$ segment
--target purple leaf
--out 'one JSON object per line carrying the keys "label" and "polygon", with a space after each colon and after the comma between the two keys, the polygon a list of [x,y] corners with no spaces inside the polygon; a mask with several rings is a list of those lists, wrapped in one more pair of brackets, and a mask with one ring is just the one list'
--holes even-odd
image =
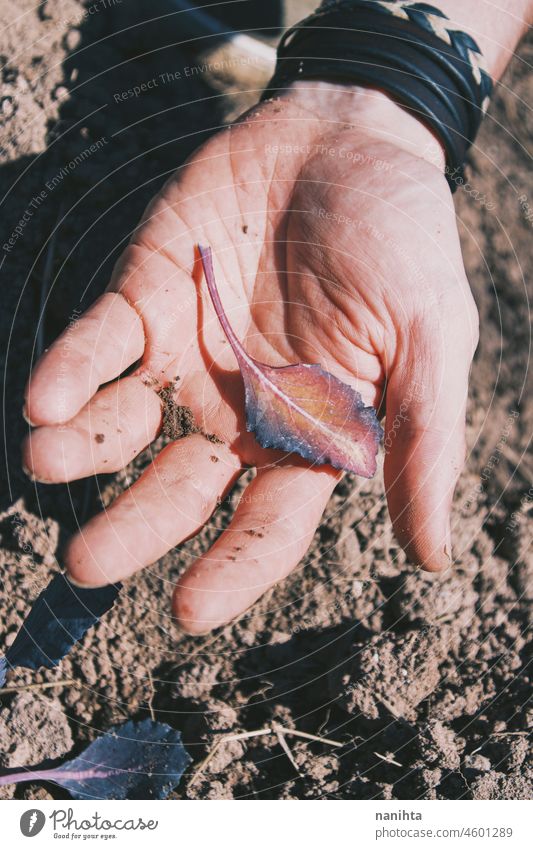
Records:
{"label": "purple leaf", "polygon": [[211,249],[198,246],[209,291],[215,310],[237,360],[244,381],[247,430],[254,433],[262,447],[279,449],[297,453],[316,464],[328,463],[336,468],[350,471],[365,477],[372,477],[376,470],[376,455],[383,432],[373,407],[365,405],[359,393],[316,364],[299,364],[277,367],[262,364],[249,356],[236,336],[226,316],[215,281]]}
{"label": "purple leaf", "polygon": [[191,758],[181,741],[181,733],[165,724],[147,719],[137,723],[130,721],[114,728],[91,743],[80,755],[57,768],[28,770],[0,776],[0,786],[14,783],[32,781],[51,781],[63,787],[76,799],[164,799],[179,782]]}
{"label": "purple leaf", "polygon": [[21,666],[32,669],[43,667],[50,668],[54,667],[101,617],[105,613],[112,607],[122,585],[118,584],[97,588],[80,588],[71,583],[65,574],[58,573],[36,599],[15,640],[8,649],[4,657],[0,657],[0,687],[4,683],[7,669]]}

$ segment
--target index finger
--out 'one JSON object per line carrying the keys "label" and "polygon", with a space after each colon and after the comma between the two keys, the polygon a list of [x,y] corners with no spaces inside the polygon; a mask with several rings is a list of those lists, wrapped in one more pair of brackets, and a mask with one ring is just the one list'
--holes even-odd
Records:
{"label": "index finger", "polygon": [[142,321],[137,312],[120,293],[108,292],[103,295],[78,319],[74,320],[45,353],[36,365],[26,388],[24,414],[31,425],[54,425],[66,422],[76,415],[90,399],[101,385],[115,378],[142,356],[146,344]]}

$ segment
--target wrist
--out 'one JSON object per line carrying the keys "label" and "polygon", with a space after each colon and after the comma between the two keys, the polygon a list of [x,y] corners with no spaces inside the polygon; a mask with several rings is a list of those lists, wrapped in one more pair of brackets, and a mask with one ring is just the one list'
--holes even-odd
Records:
{"label": "wrist", "polygon": [[359,85],[345,84],[316,80],[303,80],[292,83],[284,92],[282,96],[315,115],[318,119],[333,124],[348,124],[374,136],[381,141],[385,141],[429,162],[444,173],[446,159],[443,146],[431,129],[421,120],[403,108],[385,93],[377,89]]}

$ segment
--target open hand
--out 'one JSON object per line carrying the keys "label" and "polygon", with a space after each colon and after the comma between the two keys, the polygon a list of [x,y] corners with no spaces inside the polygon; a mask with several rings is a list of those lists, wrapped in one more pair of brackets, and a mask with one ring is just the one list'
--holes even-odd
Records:
{"label": "open hand", "polygon": [[[96,586],[126,578],[201,529],[245,467],[256,466],[257,474],[242,497],[232,521],[212,547],[185,572],[174,592],[174,612],[184,630],[199,635],[232,619],[296,566],[308,547],[340,473],[262,448],[245,429],[242,382],[235,359],[210,303],[195,245],[211,245],[224,309],[245,348],[254,358],[272,365],[314,361],[360,391],[366,404],[385,405],[385,484],[395,532],[413,562],[433,571],[449,565],[451,553],[449,518],[454,487],[464,460],[464,420],[469,368],[477,340],[477,316],[463,268],[451,196],[441,169],[421,154],[430,132],[382,95],[359,90],[347,104],[348,91],[326,86],[313,98],[297,86],[282,97],[253,109],[242,121],[212,138],[177,172],[151,204],[116,268],[108,290],[40,359],[27,387],[25,414],[35,428],[24,445],[24,464],[32,475],[45,482],[62,482],[122,468],[157,436],[163,420],[158,390],[176,379],[176,401],[191,408],[200,429],[219,438],[218,443],[196,432],[166,446],[134,485],[72,538],[64,555],[67,569],[75,581]],[[119,376],[136,362],[135,372]]]}

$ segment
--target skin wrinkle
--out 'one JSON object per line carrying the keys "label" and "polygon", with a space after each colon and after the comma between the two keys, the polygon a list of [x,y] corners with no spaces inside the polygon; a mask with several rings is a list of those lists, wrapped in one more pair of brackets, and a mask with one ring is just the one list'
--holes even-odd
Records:
{"label": "skin wrinkle", "polygon": [[[341,238],[344,230],[334,221],[321,219],[320,228],[324,234],[331,234],[329,241],[335,243],[335,252],[330,256],[325,256],[323,251],[319,251],[319,244],[313,236],[313,232],[317,229],[316,219],[308,223],[307,230],[311,244],[311,248],[323,264],[327,272],[325,276],[326,280],[337,279],[339,264],[348,258],[352,267],[361,266],[361,275],[369,274],[376,275],[381,282],[387,280],[372,252],[368,250],[364,236],[357,240],[357,254],[354,254],[352,243],[349,247],[344,247],[340,239],[334,239],[333,235],[340,234]],[[328,192],[320,183],[306,181],[309,191],[313,192],[320,188],[321,192],[315,199],[323,208],[329,211],[338,209],[338,201],[328,202]],[[336,192],[338,198],[338,192],[352,192],[352,187],[348,184],[335,182],[330,185]],[[358,211],[359,220],[364,220],[366,216],[364,207]],[[361,296],[354,286],[354,297]],[[347,216],[352,213],[351,208],[346,211]],[[338,287],[343,290],[345,286]],[[380,290],[381,286],[376,288]]]}
{"label": "skin wrinkle", "polygon": [[[237,191],[237,187],[242,188],[234,166],[234,157],[235,153],[232,150],[232,142],[233,134],[230,126],[227,133],[227,156],[230,173],[230,180],[228,186],[233,192],[234,201],[240,215],[243,216],[243,211],[240,205],[240,196]],[[224,228],[228,237],[227,242],[228,246],[232,244],[232,233],[230,233],[223,210],[219,216],[219,222]],[[233,254],[237,262],[241,279],[245,279],[240,257],[234,250]],[[217,193],[215,200],[215,207],[217,199],[220,195]],[[204,292],[206,287],[204,285]],[[230,280],[230,286],[232,285]]]}
{"label": "skin wrinkle", "polygon": [[[120,412],[117,416],[118,422],[122,431],[125,431],[130,437],[133,437],[133,423],[131,423],[126,415],[124,415],[124,409],[121,416]],[[141,381],[145,390],[156,395],[155,389],[147,385]],[[159,425],[156,432],[159,432],[161,427],[162,421],[162,416],[161,416]],[[92,434],[89,432],[89,436]]]}
{"label": "skin wrinkle", "polygon": [[[350,346],[356,345],[367,354],[374,355],[380,351],[380,346],[371,341],[369,330],[373,323],[368,320],[362,322],[361,317],[363,313],[368,316],[372,315],[372,308],[356,289],[349,290],[346,286],[336,281],[337,275],[336,270],[328,261],[323,262],[325,274],[321,275],[316,275],[318,291],[339,310],[338,328]],[[315,245],[311,242],[310,247],[312,251]],[[377,320],[377,325],[381,326],[381,320]],[[352,331],[351,335],[348,331],[349,327]],[[373,318],[377,318],[376,313]]]}
{"label": "skin wrinkle", "polygon": [[[318,285],[319,289],[326,299],[337,306],[340,317],[333,320],[336,329],[347,343],[347,347],[336,348],[336,360],[348,372],[354,368],[354,348],[359,349],[370,357],[383,356],[386,332],[380,317],[372,313],[372,309],[357,291],[347,293],[344,297],[334,298],[340,292],[344,294],[343,287],[339,284],[335,284],[330,277],[318,278]],[[324,325],[314,328],[316,333],[322,332],[331,343],[335,341],[331,320]],[[368,329],[372,328],[377,337],[373,341]],[[383,377],[384,371],[380,364],[378,372]],[[369,381],[374,382],[378,377],[373,378],[368,375]],[[340,350],[344,352],[343,357],[339,357]],[[319,325],[318,317],[315,323]],[[345,304],[350,304],[349,309]]]}
{"label": "skin wrinkle", "polygon": [[[144,248],[148,249],[152,253],[158,254],[165,259],[171,264],[175,266],[176,264],[175,255],[169,252],[165,244],[158,248],[148,240]],[[178,270],[185,274],[190,275],[190,271],[178,265]]]}
{"label": "skin wrinkle", "polygon": [[108,290],[108,294],[114,294],[118,297],[122,298],[127,304],[130,308],[135,314],[140,323],[141,331],[143,335],[143,344],[146,345],[146,334],[145,330],[143,317],[141,313],[136,309],[134,304],[130,302],[125,292],[121,291],[116,291]]}
{"label": "skin wrinkle", "polygon": [[[367,303],[357,291],[350,291],[341,284],[334,281],[333,272],[329,271],[328,264],[324,262],[326,276],[316,277],[317,285],[317,291],[324,305],[331,305],[331,310],[328,318],[335,323],[335,326],[350,346],[358,345],[365,353],[375,355],[380,349],[370,344],[367,330],[372,324],[367,317],[366,321],[361,321],[361,314],[372,315],[372,312]],[[328,322],[325,329],[329,336],[332,332],[332,328]],[[322,305],[317,306],[318,312],[323,312]],[[380,321],[375,314],[373,317],[379,325]],[[363,346],[366,340],[368,347]]]}
{"label": "skin wrinkle", "polygon": [[[314,342],[313,351],[307,359],[317,359],[317,354],[315,348],[319,348],[324,364],[330,372],[333,367],[330,363],[331,358],[329,353],[335,345],[335,363],[344,372],[341,376],[344,381],[353,384],[355,379],[362,380],[359,373],[360,369],[356,368],[356,361],[358,357],[361,363],[361,358],[354,350],[354,342],[348,335],[343,332],[342,321],[334,317],[328,318],[325,323],[315,316],[314,311],[309,311],[306,318],[314,333]],[[366,380],[373,385],[375,380],[370,375],[367,364],[367,369],[363,369],[363,373],[367,375]],[[295,316],[292,323],[301,327],[302,319]],[[345,340],[346,345],[338,345],[341,338]]]}
{"label": "skin wrinkle", "polygon": [[[234,156],[235,152],[231,150],[231,140],[232,136],[230,134],[230,144],[228,153],[229,157],[230,167],[232,171],[235,203],[239,211],[240,219],[244,218],[245,213],[241,205],[240,196],[237,192],[237,187],[245,190],[247,183],[241,183],[238,179],[235,170]],[[254,319],[254,307],[257,316],[257,307],[261,308],[261,304],[258,305],[255,296],[257,288],[257,278],[260,273],[260,256],[258,259],[258,266],[255,275],[255,283],[250,293],[251,319],[243,334],[244,340],[249,334],[253,322],[255,328],[258,324]],[[264,182],[259,185],[268,185],[266,193],[266,206],[268,209],[272,208],[271,201],[271,193],[274,189],[273,175],[275,174],[279,155],[277,153],[274,162],[267,174],[265,170]],[[237,255],[237,260],[243,281],[250,276],[245,274],[241,263],[241,257]],[[225,228],[228,235],[228,243],[231,244],[231,234],[228,229],[226,224],[224,215],[221,215],[220,221]],[[258,242],[261,243],[266,240],[266,233],[269,226],[267,218],[265,221],[263,232],[263,238],[259,237]],[[279,352],[272,341],[269,345],[274,352],[279,353]],[[274,225],[272,221],[270,226],[274,229]],[[236,152],[240,154],[241,150]]]}

